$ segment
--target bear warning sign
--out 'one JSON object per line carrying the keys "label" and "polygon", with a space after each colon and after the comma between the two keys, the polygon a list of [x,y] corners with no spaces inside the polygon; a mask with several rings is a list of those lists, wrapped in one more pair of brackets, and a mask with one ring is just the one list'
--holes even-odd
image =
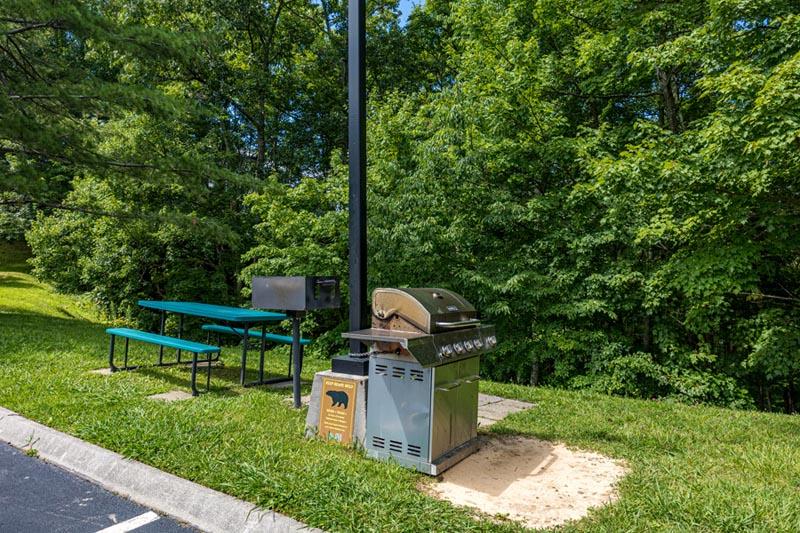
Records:
{"label": "bear warning sign", "polygon": [[319,435],[323,438],[344,443],[352,442],[355,405],[356,388],[357,382],[349,380],[329,377],[323,377],[320,406]]}

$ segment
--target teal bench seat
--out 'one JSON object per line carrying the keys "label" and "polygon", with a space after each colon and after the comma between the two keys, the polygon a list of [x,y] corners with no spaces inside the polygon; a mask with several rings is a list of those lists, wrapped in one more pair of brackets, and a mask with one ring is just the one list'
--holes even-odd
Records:
{"label": "teal bench seat", "polygon": [[[244,337],[245,329],[215,324],[206,324],[202,326],[202,331],[236,335]],[[263,337],[265,340],[276,343],[290,345],[292,344],[292,336],[288,335],[282,335],[271,333],[264,333]],[[248,330],[248,337],[257,339],[262,337],[260,328],[252,328]],[[312,340],[301,338],[299,343],[303,346],[311,344]]]}
{"label": "teal bench seat", "polygon": [[[218,334],[218,342],[220,334],[238,335],[243,338],[245,333],[245,329],[216,324],[204,324],[201,329],[209,334],[213,332]],[[282,335],[264,332],[263,340],[277,344],[292,345],[292,336],[288,335]],[[252,328],[248,330],[248,338],[261,339],[262,335],[261,328]],[[300,361],[302,362],[304,346],[311,344],[312,340],[300,338]],[[288,371],[287,376],[291,376],[292,358],[290,353],[289,358]],[[261,366],[263,369],[263,352],[262,354]]]}
{"label": "teal bench seat", "polygon": [[[208,356],[199,362],[208,363],[206,391],[210,390],[211,354],[219,355],[220,351],[219,347],[183,339],[127,328],[107,328],[106,333],[110,335],[109,363],[111,371],[130,370],[137,368],[128,366],[128,348],[130,340],[142,342],[189,352],[193,354],[192,362],[191,383],[192,395],[197,397],[198,393],[196,386],[196,373],[199,353]],[[124,366],[120,368],[114,365],[114,350],[116,337],[125,338],[125,355]],[[159,362],[159,366],[167,366],[172,364]]]}

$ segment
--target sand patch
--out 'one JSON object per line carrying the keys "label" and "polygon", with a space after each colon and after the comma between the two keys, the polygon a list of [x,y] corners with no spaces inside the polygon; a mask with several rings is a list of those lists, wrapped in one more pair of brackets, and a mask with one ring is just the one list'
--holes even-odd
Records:
{"label": "sand patch", "polygon": [[504,515],[531,528],[551,527],[582,518],[591,508],[606,504],[616,499],[615,485],[627,471],[621,463],[596,453],[571,450],[562,445],[530,438],[509,437],[487,439],[480,450],[445,472],[439,480],[428,487],[432,495],[459,505],[472,507],[491,515]]}

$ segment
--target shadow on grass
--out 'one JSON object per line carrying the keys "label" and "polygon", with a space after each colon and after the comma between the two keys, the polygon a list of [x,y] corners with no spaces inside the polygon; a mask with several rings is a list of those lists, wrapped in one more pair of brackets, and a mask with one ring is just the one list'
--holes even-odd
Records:
{"label": "shadow on grass", "polygon": [[[127,371],[124,372],[135,372],[186,389],[190,388],[190,366],[177,368],[182,371],[178,374],[164,370],[165,367],[149,366]],[[242,392],[229,386],[215,386],[215,381],[219,379],[218,372],[219,368],[212,368],[211,377],[211,386],[210,393],[216,396],[237,397]],[[206,372],[205,367],[198,368],[197,377],[197,387],[201,392],[205,392]],[[176,367],[166,367],[174,369]]]}
{"label": "shadow on grass", "polygon": [[[241,395],[245,389],[239,385],[239,371],[238,367],[213,366],[211,372],[211,393],[218,396],[235,397]],[[135,372],[184,388],[190,388],[191,365],[170,367],[148,366],[140,367],[128,372]],[[197,374],[197,386],[199,390],[204,391],[206,376],[206,367],[198,367]],[[267,392],[276,392],[282,394],[292,389],[278,389],[259,386],[252,389]],[[248,370],[246,376],[247,381],[257,380],[258,375],[257,371]],[[282,378],[286,376],[265,372],[265,379]],[[219,383],[221,380],[227,384],[220,386],[215,386],[215,382]]]}
{"label": "shadow on grass", "polygon": [[5,302],[0,302],[0,313],[3,317],[3,325],[16,336],[15,342],[23,345],[29,343],[39,345],[43,339],[57,342],[62,336],[70,341],[77,339],[83,340],[88,337],[101,336],[104,332],[105,326],[80,317],[76,317],[70,314],[70,318],[49,315],[38,312],[20,309],[8,306]]}
{"label": "shadow on grass", "polygon": [[28,280],[19,278],[19,277],[6,274],[0,274],[0,287],[7,288],[15,288],[19,289],[34,288],[40,288],[37,284]]}

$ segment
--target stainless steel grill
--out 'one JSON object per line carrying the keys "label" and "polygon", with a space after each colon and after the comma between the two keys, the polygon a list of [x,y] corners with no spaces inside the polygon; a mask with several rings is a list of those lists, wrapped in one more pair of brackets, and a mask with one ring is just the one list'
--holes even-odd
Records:
{"label": "stainless steel grill", "polygon": [[480,355],[493,349],[497,343],[493,326],[482,324],[473,306],[459,295],[444,289],[433,288],[387,289],[374,290],[372,300],[372,328],[346,333],[344,337],[360,340],[371,345],[365,446],[369,456],[381,459],[392,459],[432,475],[437,475],[477,449],[477,419],[479,364]]}

